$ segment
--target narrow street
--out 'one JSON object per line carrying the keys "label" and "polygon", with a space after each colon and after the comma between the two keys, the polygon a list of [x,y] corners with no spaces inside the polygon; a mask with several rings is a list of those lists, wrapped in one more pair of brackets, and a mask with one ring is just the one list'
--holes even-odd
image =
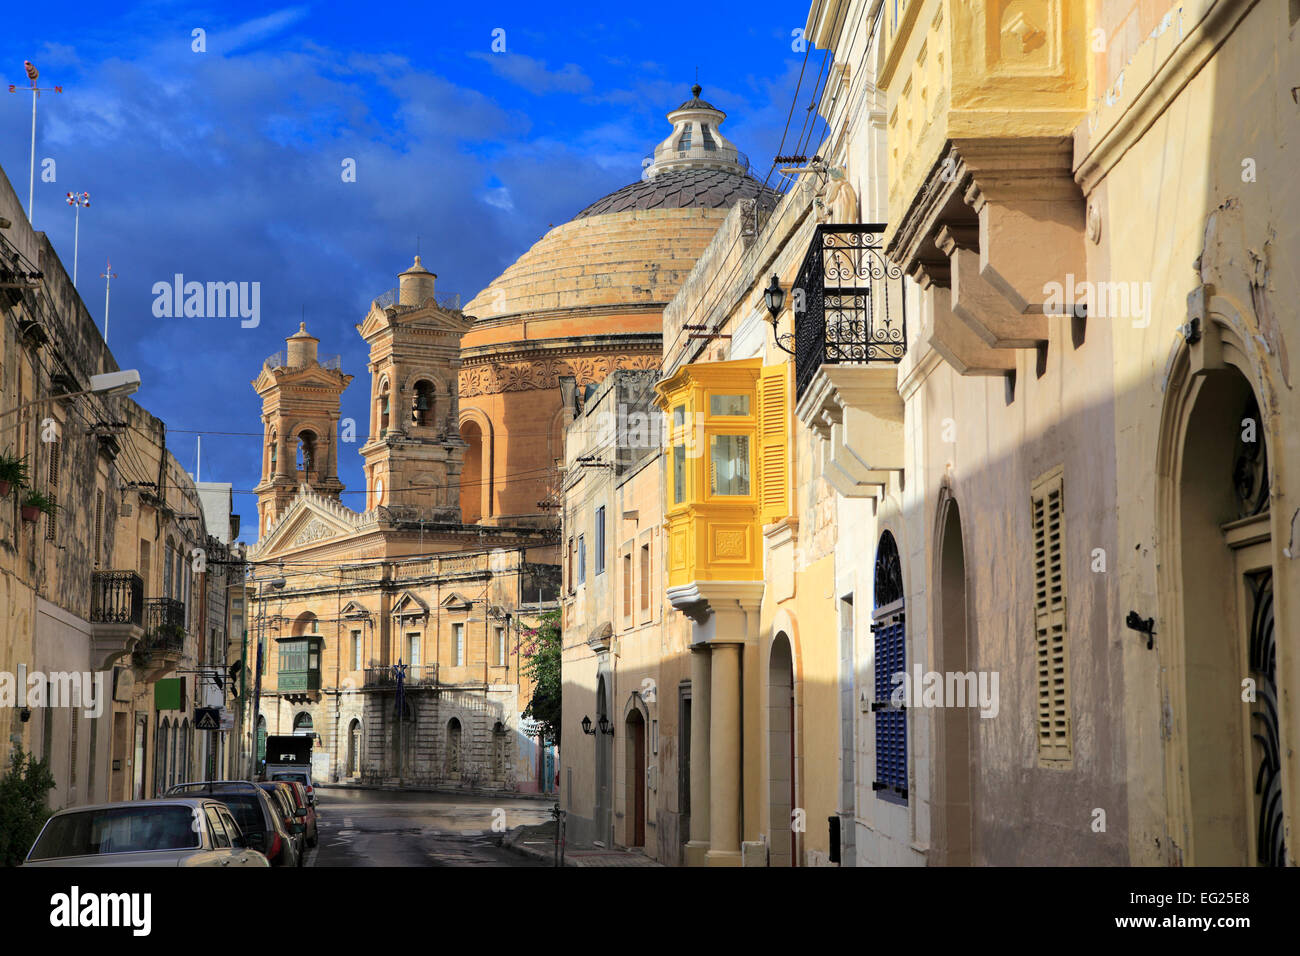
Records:
{"label": "narrow street", "polygon": [[319,847],[308,851],[307,865],[320,867],[541,866],[546,864],[498,847],[499,832],[493,832],[493,819],[502,820],[506,828],[547,821],[551,803],[535,799],[413,792],[317,789],[320,836]]}

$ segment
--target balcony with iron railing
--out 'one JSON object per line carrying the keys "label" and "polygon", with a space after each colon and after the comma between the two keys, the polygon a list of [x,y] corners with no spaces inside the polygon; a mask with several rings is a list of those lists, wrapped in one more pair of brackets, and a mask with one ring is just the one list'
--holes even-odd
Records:
{"label": "balcony with iron railing", "polygon": [[[437,663],[425,665],[407,665],[404,683],[406,687],[419,686],[434,686],[439,684]],[[364,669],[364,688],[371,689],[396,688],[396,678],[392,666],[368,667]]]}
{"label": "balcony with iron railing", "polygon": [[184,601],[167,598],[155,598],[145,601],[145,634],[141,648],[150,658],[163,657],[180,657],[186,635]]}
{"label": "balcony with iron railing", "polygon": [[802,397],[819,368],[826,364],[899,363],[906,353],[906,318],[901,269],[885,258],[880,240],[886,228],[885,224],[822,224],[817,227],[791,291],[796,341],[796,397]]}
{"label": "balcony with iron railing", "polygon": [[902,269],[885,257],[881,240],[886,228],[885,224],[819,224],[792,287],[795,338],[796,415],[821,440],[829,443],[828,453],[820,456],[823,477],[845,497],[880,497],[890,483],[890,474],[903,470],[903,403],[898,391],[898,367],[907,351],[907,318]]}
{"label": "balcony with iron railing", "polygon": [[132,624],[143,627],[144,601],[143,579],[134,571],[124,570],[97,570],[92,573],[92,604],[90,620],[92,624]]}
{"label": "balcony with iron railing", "polygon": [[91,647],[96,670],[105,670],[134,650],[140,641],[144,632],[145,607],[143,578],[133,570],[96,570],[92,572],[90,621],[91,625]]}

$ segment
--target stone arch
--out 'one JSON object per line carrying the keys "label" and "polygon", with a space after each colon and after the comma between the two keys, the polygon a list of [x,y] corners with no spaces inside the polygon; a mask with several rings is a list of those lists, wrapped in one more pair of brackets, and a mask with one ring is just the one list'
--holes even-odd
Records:
{"label": "stone arch", "polygon": [[291,636],[296,637],[318,634],[319,630],[319,620],[313,611],[303,611],[293,621],[291,625]]}
{"label": "stone arch", "polygon": [[445,767],[446,775],[452,779],[460,779],[465,767],[463,752],[464,724],[458,716],[452,716],[446,722],[444,727],[445,747]]}
{"label": "stone arch", "polygon": [[610,719],[611,674],[598,666],[595,708],[595,732],[593,741],[595,749],[595,764],[594,824],[597,840],[608,841],[612,835],[613,767],[612,738],[600,729],[601,718]]}
{"label": "stone arch", "polygon": [[347,731],[345,772],[348,777],[359,777],[364,760],[364,741],[363,726],[360,718],[354,717],[349,722]]}
{"label": "stone arch", "polygon": [[[946,483],[940,490],[934,529],[934,587],[933,626],[936,671],[965,673],[971,670],[972,646],[969,582],[966,557],[967,541],[958,503]],[[944,707],[936,715],[936,760],[934,764],[936,799],[933,803],[935,845],[945,866],[972,864],[974,748],[973,710],[969,707]]]}
{"label": "stone arch", "polygon": [[267,478],[273,478],[277,473],[279,462],[279,435],[278,430],[275,426],[271,426],[267,434],[266,450],[264,454],[264,472]]}
{"label": "stone arch", "polygon": [[[1295,795],[1282,784],[1297,722],[1278,690],[1296,677],[1297,661],[1275,634],[1286,633],[1287,603],[1289,569],[1284,561],[1294,507],[1284,500],[1281,424],[1270,369],[1271,355],[1235,300],[1215,294],[1206,300],[1204,326],[1191,342],[1175,342],[1168,361],[1156,459],[1159,618],[1155,626],[1161,690],[1172,714],[1165,753],[1170,861],[1187,865],[1239,865],[1282,862],[1290,852],[1284,845],[1285,821],[1293,818]],[[1256,702],[1219,692],[1219,685],[1240,686],[1247,675],[1256,685]],[[1245,418],[1254,418],[1261,447],[1251,448],[1241,440]]]}
{"label": "stone arch", "polygon": [[387,374],[383,374],[376,382],[372,399],[372,435],[381,437],[396,424],[392,403],[395,397]]}
{"label": "stone arch", "polygon": [[309,419],[296,422],[288,429],[287,436],[291,443],[291,449],[294,453],[288,472],[298,480],[310,484],[327,476],[328,464],[330,427],[317,420]]}
{"label": "stone arch", "polygon": [[155,754],[154,759],[155,795],[161,795],[167,787],[167,774],[168,770],[167,751],[167,745],[170,734],[171,723],[170,718],[164,718],[159,722],[155,735]]}
{"label": "stone arch", "polygon": [[480,408],[471,407],[461,409],[459,420],[461,438],[467,443],[461,476],[460,493],[460,505],[464,524],[474,523],[490,518],[494,515],[494,434],[491,420]]}
{"label": "stone arch", "polygon": [[646,799],[650,720],[649,710],[640,693],[633,691],[625,704],[620,734],[623,739],[623,768],[624,846],[644,847],[646,837]]}
{"label": "stone arch", "polygon": [[767,741],[769,857],[771,866],[796,866],[798,862],[798,834],[792,824],[792,812],[798,805],[798,759],[800,752],[797,723],[795,649],[788,631],[775,629],[769,644],[766,664],[767,678]]}

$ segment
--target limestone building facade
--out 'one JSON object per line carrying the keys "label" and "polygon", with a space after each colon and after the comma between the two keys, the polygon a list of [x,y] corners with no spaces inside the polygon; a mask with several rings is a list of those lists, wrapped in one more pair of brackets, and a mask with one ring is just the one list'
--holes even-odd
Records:
{"label": "limestone building facade", "polygon": [[351,380],[335,359],[318,353],[318,340],[302,327],[286,340],[286,350],[267,359],[253,386],[262,399],[265,442],[259,497],[262,536],[250,551],[246,611],[255,699],[246,729],[256,739],[253,767],[263,758],[265,735],[299,733],[315,736],[314,771],[323,780],[534,790],[549,789],[546,748],[521,718],[532,690],[520,673],[520,630],[555,597],[554,532],[538,527],[481,526],[461,521],[459,503],[464,444],[459,435],[457,382],[461,337],[472,323],[461,311],[438,304],[433,275],[417,260],[402,275],[393,301],[377,298],[356,330],[370,346],[370,431],[360,446],[366,484],[363,511],[354,511],[341,502],[337,452],[340,396]]}

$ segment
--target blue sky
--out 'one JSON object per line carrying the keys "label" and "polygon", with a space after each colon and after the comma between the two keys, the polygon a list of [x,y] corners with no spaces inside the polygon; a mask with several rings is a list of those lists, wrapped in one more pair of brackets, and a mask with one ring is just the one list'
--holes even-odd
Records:
{"label": "blue sky", "polygon": [[[304,316],[324,354],[341,353],[344,370],[357,376],[344,396],[343,414],[359,421],[359,443],[339,448],[345,504],[363,506],[359,445],[365,433],[366,351],[353,326],[410,262],[417,243],[442,292],[459,292],[466,302],[548,230],[596,199],[640,177],[640,161],[669,130],[663,114],[687,98],[697,67],[706,98],[730,114],[723,131],[750,157],[761,179],[776,154],[804,56],[792,49],[791,33],[804,25],[807,5],[784,3],[528,4],[332,3],[271,8],[240,2],[109,5],[15,3],[0,37],[0,81],[26,86],[22,60],[36,63],[43,86],[62,85],[64,93],[40,98],[36,155],[56,160],[57,181],[36,183],[34,226],[47,232],[71,272],[74,218],[64,193],[89,191],[92,203],[81,215],[78,287],[102,329],[104,261],[111,256],[115,273],[108,341],[120,365],[141,370],[139,401],[168,424],[172,451],[193,472],[196,431],[204,431],[202,476],[247,491],[258,481],[260,439],[259,423],[260,401],[248,384]],[[238,319],[155,318],[152,286],[180,272],[189,280],[260,282],[261,322],[243,329]],[[0,101],[0,163],[20,196],[26,197],[31,96],[5,93]],[[236,493],[246,541],[255,538],[255,496]],[[810,95],[807,78],[784,152],[790,153]],[[356,160],[356,183],[342,182],[343,159]],[[193,30],[205,30],[206,52],[193,52]],[[505,53],[492,52],[493,30],[504,30]]]}

